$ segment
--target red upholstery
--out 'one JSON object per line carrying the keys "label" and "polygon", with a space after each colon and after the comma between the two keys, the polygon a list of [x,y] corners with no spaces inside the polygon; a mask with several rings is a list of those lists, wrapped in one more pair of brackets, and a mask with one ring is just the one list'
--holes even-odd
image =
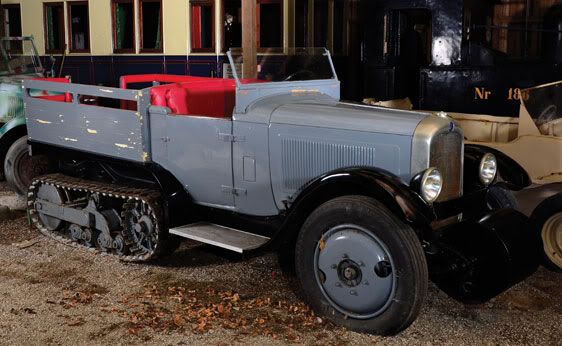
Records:
{"label": "red upholstery", "polygon": [[62,94],[58,95],[46,95],[38,96],[34,97],[37,98],[45,100],[60,102],[70,102],[70,100],[67,100],[67,98],[65,94]]}
{"label": "red upholstery", "polygon": [[[141,75],[125,75],[120,77],[120,88],[127,89],[129,84],[138,83],[149,83],[153,82],[164,83],[176,83],[185,82],[206,81],[212,78],[206,77],[201,77],[180,75],[158,74],[143,74]],[[136,101],[131,101],[121,100],[121,108],[129,110],[137,110],[137,105]],[[151,102],[152,100],[152,94],[151,96]]]}
{"label": "red upholstery", "polygon": [[142,75],[125,75],[120,78],[120,88],[127,89],[128,84],[137,83],[148,83],[152,82],[165,83],[177,83],[186,82],[201,81],[210,79],[212,78],[206,77],[187,76],[181,75],[155,74],[144,74]]}
{"label": "red upholstery", "polygon": [[[41,96],[37,96],[37,98],[53,101],[60,102],[65,102],[69,103],[72,102],[72,95],[71,93],[67,93],[58,95],[49,95],[47,91],[42,91],[43,95]],[[50,82],[65,83],[67,84],[70,83],[70,78],[53,78],[41,77],[37,77],[32,80],[46,81]]]}
{"label": "red upholstery", "polygon": [[[235,81],[231,79],[208,78],[200,79],[185,83],[163,85],[151,88],[151,101],[152,105],[163,106],[167,106],[174,115],[194,115],[223,118],[232,116],[232,112],[235,104]],[[163,100],[165,94],[165,105]]]}

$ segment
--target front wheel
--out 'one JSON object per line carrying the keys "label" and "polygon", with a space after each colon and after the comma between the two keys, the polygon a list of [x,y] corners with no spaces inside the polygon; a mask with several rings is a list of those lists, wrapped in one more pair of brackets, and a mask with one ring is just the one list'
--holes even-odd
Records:
{"label": "front wheel", "polygon": [[531,219],[531,224],[537,233],[541,238],[543,246],[543,262],[544,266],[551,270],[562,273],[562,194],[557,194],[543,201],[533,212]]}
{"label": "front wheel", "polygon": [[371,198],[360,196],[344,196],[329,201],[320,206],[308,217],[301,230],[297,239],[295,253],[295,261],[296,271],[303,295],[315,312],[334,323],[356,331],[385,335],[395,334],[407,328],[416,318],[419,313],[427,292],[428,276],[427,263],[419,240],[412,228],[402,222],[380,203]]}
{"label": "front wheel", "polygon": [[518,210],[519,206],[517,200],[512,192],[501,186],[494,185],[489,188],[487,193],[486,200],[488,206],[491,210],[506,209],[504,208]]}
{"label": "front wheel", "polygon": [[27,136],[23,136],[14,142],[10,147],[6,155],[4,163],[4,168],[6,180],[9,186],[17,193],[21,195],[25,195],[32,181],[32,179],[40,175],[44,175],[50,171],[51,165],[49,159],[43,155],[31,156],[29,154],[27,140]]}

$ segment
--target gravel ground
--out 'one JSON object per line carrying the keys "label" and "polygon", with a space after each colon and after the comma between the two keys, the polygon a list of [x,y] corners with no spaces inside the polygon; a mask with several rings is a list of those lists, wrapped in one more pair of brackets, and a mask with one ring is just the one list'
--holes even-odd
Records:
{"label": "gravel ground", "polygon": [[[467,345],[496,344],[562,345],[562,275],[541,269],[530,278],[485,305],[467,306],[457,303],[431,285],[425,306],[417,321],[399,336],[386,338],[354,333],[332,326],[315,317],[294,294],[294,279],[283,275],[274,254],[251,258],[242,258],[208,246],[186,243],[171,258],[147,265],[123,263],[112,257],[68,247],[45,238],[29,226],[24,212],[5,212],[0,227],[0,345],[53,345],[68,344],[79,345],[124,344],[185,345],[276,344],[299,343],[324,345],[359,344],[376,343],[394,345],[435,344]],[[9,195],[0,184],[0,197]]]}

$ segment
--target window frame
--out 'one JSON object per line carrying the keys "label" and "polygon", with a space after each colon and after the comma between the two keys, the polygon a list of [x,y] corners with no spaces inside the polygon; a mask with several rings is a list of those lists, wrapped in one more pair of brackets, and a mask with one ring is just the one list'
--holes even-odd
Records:
{"label": "window frame", "polygon": [[[164,42],[163,23],[164,19],[163,14],[163,0],[138,0],[138,6],[139,6],[138,10],[139,36],[139,53],[163,53],[164,49]],[[160,3],[160,28],[159,26],[161,41],[161,48],[144,48],[143,45],[143,7],[143,3]]]}
{"label": "window frame", "polygon": [[[90,21],[89,14],[90,16],[89,1],[66,1],[67,8],[68,22],[68,29],[69,43],[68,45],[69,53],[91,53],[91,40]],[[88,31],[88,39],[86,43],[87,48],[83,49],[74,49],[73,46],[72,12],[71,7],[74,5],[85,5],[87,8],[86,22],[86,26]]]}
{"label": "window frame", "polygon": [[[64,16],[64,2],[43,2],[43,20],[44,36],[45,54],[65,54],[67,46],[66,39],[66,28]],[[51,49],[48,45],[49,41],[48,38],[49,36],[47,18],[47,12],[49,7],[61,7],[63,15],[62,22],[62,31],[60,36],[59,34],[59,40],[62,38],[61,42],[62,46],[60,49]]]}
{"label": "window frame", "polygon": [[[190,45],[190,49],[191,53],[216,53],[216,35],[215,4],[215,0],[189,0],[189,25]],[[211,25],[212,29],[211,35],[212,39],[212,43],[210,48],[193,48],[193,41],[194,37],[192,27],[193,29],[193,14],[192,10],[194,4],[203,5],[211,5],[212,21]]]}
{"label": "window frame", "polygon": [[[112,28],[113,50],[113,54],[124,54],[131,53],[136,54],[136,32],[135,17],[136,19],[135,13],[136,11],[135,0],[112,0],[111,3]],[[131,4],[133,9],[133,16],[132,14],[133,23],[132,48],[116,48],[117,39],[116,34],[117,36],[116,25],[116,8],[117,4]]]}
{"label": "window frame", "polygon": [[[279,53],[283,52],[284,48],[284,0],[256,0],[256,36],[257,52],[262,53],[266,52]],[[260,38],[261,26],[260,20],[261,20],[260,12],[261,8],[260,9],[261,4],[279,4],[280,8],[280,47],[262,47]]]}

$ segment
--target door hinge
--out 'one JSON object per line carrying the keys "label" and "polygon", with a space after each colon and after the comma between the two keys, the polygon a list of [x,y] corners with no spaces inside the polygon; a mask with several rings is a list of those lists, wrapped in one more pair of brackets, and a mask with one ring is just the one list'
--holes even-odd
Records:
{"label": "door hinge", "polygon": [[219,133],[218,135],[220,140],[228,142],[241,142],[245,141],[245,136],[236,136],[231,134],[225,133]]}
{"label": "door hinge", "polygon": [[223,192],[231,194],[235,196],[240,196],[248,194],[246,189],[239,188],[235,188],[231,186],[227,186],[223,185],[221,188]]}

